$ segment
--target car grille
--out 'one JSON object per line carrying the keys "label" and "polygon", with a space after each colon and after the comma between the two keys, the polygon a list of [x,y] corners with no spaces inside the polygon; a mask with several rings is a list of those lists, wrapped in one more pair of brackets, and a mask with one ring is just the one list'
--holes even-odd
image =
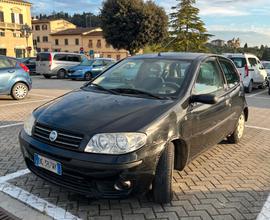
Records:
{"label": "car grille", "polygon": [[[41,141],[49,144],[55,146],[63,148],[71,149],[75,150],[79,148],[82,140],[83,140],[83,135],[71,133],[72,132],[66,132],[58,129],[54,129],[44,125],[37,123],[34,128],[33,135],[36,138]],[[50,133],[54,130],[57,131],[58,135],[56,140],[52,142],[49,138]]]}

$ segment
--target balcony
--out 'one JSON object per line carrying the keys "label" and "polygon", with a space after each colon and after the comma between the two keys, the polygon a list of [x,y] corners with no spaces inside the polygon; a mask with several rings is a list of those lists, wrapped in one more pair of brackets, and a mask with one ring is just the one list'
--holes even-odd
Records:
{"label": "balcony", "polygon": [[20,30],[22,26],[21,24],[10,23],[6,22],[0,22],[0,29],[7,29],[16,30]]}

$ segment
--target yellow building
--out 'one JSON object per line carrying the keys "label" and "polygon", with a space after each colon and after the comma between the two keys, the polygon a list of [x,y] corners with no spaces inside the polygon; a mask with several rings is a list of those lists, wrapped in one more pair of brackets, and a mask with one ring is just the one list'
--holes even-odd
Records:
{"label": "yellow building", "polygon": [[95,57],[100,57],[113,58],[119,60],[127,57],[129,53],[125,50],[119,50],[115,49],[110,45],[106,41],[103,36],[102,28],[73,28],[53,33],[51,34],[52,44],[52,48],[51,46],[52,51],[73,52],[78,53],[82,51],[87,55],[89,55],[93,53]]}
{"label": "yellow building", "polygon": [[[33,53],[33,42],[31,34],[27,37],[23,34],[21,30],[24,24],[28,25],[31,29],[31,3],[23,0],[0,0],[0,54],[15,57],[20,58],[24,57]],[[27,54],[27,48],[29,52]]]}
{"label": "yellow building", "polygon": [[33,42],[35,49],[37,52],[48,51],[52,51],[52,47],[53,41],[50,34],[64,30],[72,28],[76,28],[77,27],[73,24],[65,20],[61,19],[43,19],[41,20],[33,20],[32,22],[33,36]]}

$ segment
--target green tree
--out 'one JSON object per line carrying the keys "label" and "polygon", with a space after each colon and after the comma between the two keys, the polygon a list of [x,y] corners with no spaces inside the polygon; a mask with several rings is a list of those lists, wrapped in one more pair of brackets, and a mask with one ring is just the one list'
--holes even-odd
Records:
{"label": "green tree", "polygon": [[157,44],[161,42],[167,36],[168,22],[168,18],[163,8],[156,5],[154,2],[150,1],[145,2],[142,0],[106,0],[103,4],[100,17],[101,19],[101,26],[103,30],[104,36],[107,42],[111,44],[114,48],[119,49],[125,49],[129,51],[132,55],[134,54],[147,45]]}
{"label": "green tree", "polygon": [[171,14],[171,27],[172,31],[170,33],[171,41],[172,41],[170,46],[173,50],[178,51],[205,51],[206,49],[205,45],[211,35],[207,34],[207,30],[206,30],[204,22],[200,19],[199,14],[199,9],[193,6],[197,2],[194,0],[176,0],[180,2],[176,6],[171,8],[176,11]]}
{"label": "green tree", "polygon": [[262,60],[269,61],[270,61],[270,48],[265,48],[262,56]]}

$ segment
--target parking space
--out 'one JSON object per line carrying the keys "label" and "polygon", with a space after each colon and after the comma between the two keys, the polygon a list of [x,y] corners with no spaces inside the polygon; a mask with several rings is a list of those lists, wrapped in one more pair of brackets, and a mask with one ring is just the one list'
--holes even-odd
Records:
{"label": "parking space", "polygon": [[[174,197],[171,203],[164,205],[154,204],[149,194],[138,198],[134,197],[124,200],[94,200],[53,185],[27,172],[19,147],[18,135],[22,127],[22,122],[25,118],[34,108],[80,86],[85,82],[52,79],[46,80],[39,76],[33,78],[34,88],[26,100],[18,102],[5,97],[0,99],[0,191],[31,207],[56,219],[108,219],[210,219],[256,219],[260,212],[261,220],[268,212],[265,205],[270,191],[270,111],[270,97],[265,90],[258,90],[246,96],[250,107],[250,119],[247,125],[245,137],[241,143],[236,145],[222,143],[208,150],[189,164],[184,171],[180,172],[175,171],[173,187],[174,191]],[[8,179],[3,180],[3,176],[10,175]],[[23,173],[15,173],[23,169]]]}

